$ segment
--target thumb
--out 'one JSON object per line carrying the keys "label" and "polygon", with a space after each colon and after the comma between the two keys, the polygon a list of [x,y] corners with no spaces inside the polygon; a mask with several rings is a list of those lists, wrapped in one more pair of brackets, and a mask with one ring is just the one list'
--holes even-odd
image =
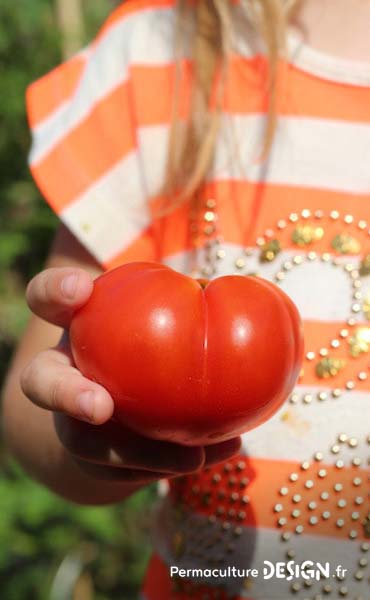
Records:
{"label": "thumb", "polygon": [[93,290],[93,281],[90,275],[82,269],[74,268],[51,268],[43,271],[34,277],[28,285],[26,293],[27,302],[32,312],[41,318],[55,325],[68,328],[72,317],[75,311],[87,302]]}

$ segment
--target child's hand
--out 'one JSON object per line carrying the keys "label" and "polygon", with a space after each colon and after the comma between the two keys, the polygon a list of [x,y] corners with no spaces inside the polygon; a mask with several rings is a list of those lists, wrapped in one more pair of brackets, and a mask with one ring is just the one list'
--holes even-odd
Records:
{"label": "child's hand", "polygon": [[198,447],[187,447],[172,443],[153,440],[144,437],[112,421],[98,427],[77,420],[61,414],[55,414],[56,427],[59,437],[63,444],[73,456],[85,473],[98,479],[143,483],[148,483],[157,479],[174,477],[196,471],[206,466],[228,459],[240,449],[240,438],[204,448]]}
{"label": "child's hand", "polygon": [[[109,393],[100,385],[84,377],[74,366],[66,332],[57,346],[38,354],[22,373],[21,382],[23,392],[31,401],[40,407],[55,412],[56,429],[61,442],[76,459],[84,471],[100,479],[145,482],[195,471],[206,465],[225,460],[239,451],[240,438],[206,448],[196,447],[189,448],[175,444],[147,439],[111,421],[114,409],[114,403]],[[52,268],[42,272],[31,281],[27,290],[27,301],[32,311],[41,318],[67,330],[74,312],[88,300],[92,292],[93,282],[89,274],[81,269],[69,268]]]}

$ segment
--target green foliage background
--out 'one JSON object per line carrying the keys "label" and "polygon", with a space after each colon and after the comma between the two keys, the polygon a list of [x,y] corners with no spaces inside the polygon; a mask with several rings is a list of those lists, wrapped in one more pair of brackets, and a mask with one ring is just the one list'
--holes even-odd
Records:
{"label": "green foliage background", "polygon": [[[54,496],[28,478],[0,446],[0,596],[7,600],[62,600],[119,599],[130,600],[136,598],[149,553],[147,514],[155,493],[154,488],[148,488],[121,505],[108,508],[89,508],[73,506]],[[41,198],[28,173],[27,156],[30,142],[24,107],[24,94],[26,86],[61,61],[61,50],[52,0],[1,0],[0,7],[0,384],[7,370],[10,358],[28,318],[24,297],[24,289],[28,280],[41,269],[57,224],[56,218]],[[115,2],[107,0],[85,0],[86,41],[92,37]]]}

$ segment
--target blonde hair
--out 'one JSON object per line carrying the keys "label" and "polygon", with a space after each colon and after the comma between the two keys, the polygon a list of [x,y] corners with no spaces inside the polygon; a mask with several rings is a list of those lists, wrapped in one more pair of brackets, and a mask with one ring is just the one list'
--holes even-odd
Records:
{"label": "blonde hair", "polygon": [[[172,124],[170,132],[166,178],[163,194],[169,199],[173,207],[194,196],[202,184],[213,162],[219,127],[224,83],[228,65],[228,60],[232,47],[232,0],[195,0],[195,6],[189,6],[189,0],[178,0],[178,23],[176,36],[178,56],[177,61],[177,80],[176,87],[178,92],[181,75],[181,65],[180,50],[186,37],[191,38],[194,67],[194,84],[192,92],[190,116],[186,127],[182,127],[178,108],[179,102],[178,93],[175,93]],[[268,109],[263,152],[264,156],[267,152],[272,142],[276,124],[276,96],[278,61],[280,53],[284,48],[286,33],[286,26],[300,0],[238,0],[253,17],[253,25],[258,31],[265,43],[269,67],[266,88],[268,96]],[[191,20],[194,30],[189,34],[188,24]],[[216,93],[214,90],[217,75]],[[210,106],[212,93],[212,100],[214,105]]]}

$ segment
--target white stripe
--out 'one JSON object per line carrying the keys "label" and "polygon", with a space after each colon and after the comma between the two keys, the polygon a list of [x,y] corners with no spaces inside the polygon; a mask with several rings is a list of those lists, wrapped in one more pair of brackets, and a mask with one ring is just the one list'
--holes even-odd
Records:
{"label": "white stripe", "polygon": [[[309,592],[303,587],[295,596],[299,598],[311,598],[322,591],[323,585],[330,583],[336,593],[341,585],[348,585],[350,598],[355,598],[356,594],[368,593],[368,583],[365,571],[363,581],[355,581],[354,574],[359,570],[358,560],[365,555],[360,551],[360,542],[313,535],[293,535],[289,543],[281,541],[281,531],[271,529],[243,527],[240,537],[234,537],[233,527],[226,531],[222,529],[221,522],[209,523],[206,516],[194,514],[188,516],[184,515],[180,522],[176,518],[170,502],[166,500],[158,511],[153,533],[155,548],[161,558],[169,566],[175,566],[185,569],[208,569],[216,566],[221,569],[228,565],[233,566],[237,569],[256,568],[260,575],[256,578],[251,578],[251,587],[246,588],[240,579],[234,578],[204,579],[204,583],[212,586],[221,584],[225,586],[230,595],[267,600],[290,598],[291,586],[297,579],[290,582],[276,577],[264,580],[263,573],[264,561],[288,563],[286,552],[290,549],[295,552],[294,560],[298,565],[307,560],[323,564],[329,561],[332,578],[319,582],[313,579]],[[180,558],[175,556],[172,545],[175,533],[181,531],[184,538],[183,554]],[[333,577],[338,564],[348,570],[346,582],[340,583]],[[225,561],[214,564],[210,563],[209,559],[225,555]],[[191,550],[200,550],[200,555],[192,555]],[[310,533],[314,531],[314,527],[310,526]],[[299,577],[298,581],[303,582],[303,578]],[[228,552],[224,551],[229,545]]]}
{"label": "white stripe", "polygon": [[[367,438],[369,434],[370,394],[355,390],[344,393],[340,398],[334,399],[331,395],[331,389],[303,386],[297,386],[296,391],[300,398],[305,394],[311,394],[312,402],[307,405],[300,401],[296,404],[285,403],[281,409],[269,420],[257,428],[246,433],[243,437],[243,447],[245,454],[254,457],[277,460],[298,461],[311,460],[316,451],[323,452],[325,463],[334,464],[338,458],[342,459],[346,466],[350,466],[353,457],[360,457],[362,461],[362,468],[366,468],[369,454],[369,447],[367,443]],[[347,444],[341,446],[340,454],[333,454],[330,450],[341,432],[345,433],[351,438],[357,439],[359,445],[354,449],[350,449]],[[317,399],[318,391],[326,391],[329,396],[324,402]]]}
{"label": "white stripe", "polygon": [[[213,169],[209,176],[212,181],[232,179],[309,188],[313,188],[357,194],[369,195],[370,189],[370,170],[366,167],[370,161],[370,125],[366,123],[351,123],[339,121],[299,117],[280,117],[272,150],[268,161],[261,163],[257,160],[260,154],[266,120],[263,115],[225,115],[223,121]],[[141,151],[143,155],[150,193],[155,194],[163,181],[167,154],[168,126],[158,126],[142,127],[139,132]],[[353,203],[364,202],[366,198],[353,198]],[[232,150],[234,143],[238,151]],[[152,160],[155,151],[156,161]]]}
{"label": "white stripe", "polygon": [[[305,254],[300,250],[282,251],[273,262],[260,262],[260,249],[250,248],[251,255],[246,257],[242,247],[234,244],[224,243],[221,247],[226,251],[225,259],[217,260],[217,278],[223,275],[257,273],[262,277],[274,282],[286,293],[290,296],[297,306],[301,315],[304,320],[319,320],[327,322],[344,322],[352,315],[351,310],[353,290],[352,286],[353,282],[348,273],[342,268],[322,261],[318,258],[313,261],[308,260]],[[189,273],[191,269],[191,252],[185,251],[165,258],[165,263],[172,268],[183,273]],[[275,275],[282,270],[282,265],[287,262],[292,262],[293,257],[299,254],[304,258],[302,264],[285,273],[285,280],[281,282],[276,281]],[[350,262],[357,266],[360,261],[360,257],[344,257],[339,259],[344,265]],[[242,255],[246,266],[241,270],[236,269],[234,261]],[[206,264],[204,251],[200,251],[198,257],[200,267]],[[357,318],[366,320],[361,312]],[[222,221],[220,227],[222,232]]]}
{"label": "white stripe", "polygon": [[130,244],[148,225],[150,221],[149,212],[136,154],[132,152],[120,162],[86,192],[65,209],[60,215],[61,219],[98,261],[103,262],[109,261]]}
{"label": "white stripe", "polygon": [[[265,123],[265,117],[235,115],[225,119],[215,162],[214,176],[219,179],[227,178],[246,179],[257,182],[264,181],[270,183],[303,187],[311,187],[346,192],[368,194],[370,189],[370,172],[365,166],[370,157],[370,125],[365,123],[356,124],[339,121],[300,117],[283,117],[279,118],[273,145],[269,160],[260,165],[256,162],[261,149]],[[235,142],[237,150],[231,162],[228,152]]]}
{"label": "white stripe", "polygon": [[94,105],[127,80],[130,64],[140,64],[160,66],[173,61],[174,57],[172,38],[174,29],[174,10],[166,8],[157,8],[145,10],[126,16],[108,29],[106,33],[96,45],[92,46],[86,66],[73,98],[65,103],[33,129],[33,144],[30,155],[30,162],[35,165],[44,158],[61,139],[67,135],[80,121],[87,117]]}

